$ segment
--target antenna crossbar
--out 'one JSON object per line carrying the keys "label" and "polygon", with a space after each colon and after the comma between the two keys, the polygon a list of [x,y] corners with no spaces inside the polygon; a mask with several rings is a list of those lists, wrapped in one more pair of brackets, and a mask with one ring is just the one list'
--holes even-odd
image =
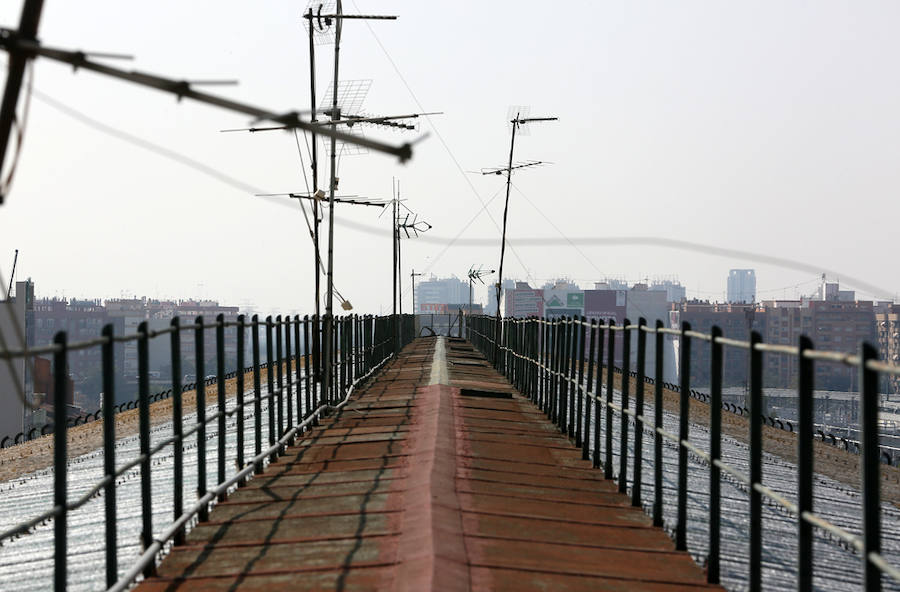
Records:
{"label": "antenna crossbar", "polygon": [[300,118],[299,112],[277,113],[193,89],[189,81],[169,79],[161,76],[135,71],[128,71],[89,60],[84,52],[59,49],[45,46],[37,42],[21,38],[15,30],[0,27],[0,48],[12,53],[21,52],[30,57],[40,56],[71,65],[77,69],[82,68],[173,94],[179,98],[188,98],[203,103],[251,116],[259,120],[268,120],[282,124],[287,128],[297,128],[334,138],[343,142],[371,149],[398,157],[402,162],[412,157],[411,145],[407,143],[400,146],[395,146],[356,135],[317,126]]}

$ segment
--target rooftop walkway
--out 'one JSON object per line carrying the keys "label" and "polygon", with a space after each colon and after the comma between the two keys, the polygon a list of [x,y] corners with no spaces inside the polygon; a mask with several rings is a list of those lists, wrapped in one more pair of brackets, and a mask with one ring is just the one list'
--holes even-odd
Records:
{"label": "rooftop walkway", "polygon": [[212,510],[210,520],[193,528],[185,545],[175,547],[159,566],[159,576],[141,584],[141,592],[183,590],[507,590],[511,591],[568,590],[674,591],[707,588],[704,572],[659,529],[581,457],[581,452],[462,340],[429,338],[416,340],[340,412],[310,432],[275,463]]}

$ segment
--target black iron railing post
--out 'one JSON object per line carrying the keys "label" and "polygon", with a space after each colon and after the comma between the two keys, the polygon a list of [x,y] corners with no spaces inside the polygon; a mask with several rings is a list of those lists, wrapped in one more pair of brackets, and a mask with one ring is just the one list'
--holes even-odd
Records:
{"label": "black iron railing post", "polygon": [[558,425],[562,424],[562,418],[564,407],[563,397],[561,395],[565,385],[565,378],[563,373],[565,356],[565,322],[562,318],[557,320],[555,327],[555,340],[556,344],[555,351],[556,356],[555,365],[555,372],[554,376],[556,381],[553,396],[553,416],[554,422]]}
{"label": "black iron railing post", "polygon": [[613,476],[613,413],[612,409],[614,386],[615,352],[615,321],[611,319],[608,322],[607,380],[606,391],[605,422],[605,455],[604,478],[612,480]]}
{"label": "black iron railing post", "polygon": [[[260,350],[259,335],[259,317],[255,313],[252,318],[252,332],[251,337],[253,365],[254,407],[254,456],[257,457],[262,453],[262,423],[261,390]],[[254,470],[258,473],[263,470],[263,462],[257,462]]]}
{"label": "black iron railing post", "polygon": [[310,320],[308,315],[305,315],[303,321],[304,382],[305,386],[305,411],[303,415],[304,419],[309,416],[313,408],[313,402],[311,393],[311,389],[314,384],[312,378],[313,374],[312,361],[312,349],[310,343]]}
{"label": "black iron railing post", "polygon": [[584,436],[582,448],[582,458],[587,461],[590,457],[591,410],[596,407],[597,385],[595,378],[595,364],[594,360],[596,351],[597,333],[597,326],[596,319],[591,319],[590,324],[587,378],[587,383],[585,386],[585,395]]}
{"label": "black iron railing post", "polygon": [[105,325],[101,332],[105,340],[102,346],[102,361],[103,397],[102,405],[103,423],[103,439],[104,473],[107,483],[104,489],[105,506],[106,564],[106,584],[108,588],[114,585],[118,578],[117,571],[117,543],[115,442],[116,437],[115,422],[114,345],[113,341],[114,330],[112,325]]}
{"label": "black iron railing post", "polygon": [[584,316],[581,316],[577,326],[577,339],[576,343],[578,364],[577,383],[575,390],[575,395],[577,398],[577,404],[574,410],[576,416],[575,435],[575,443],[576,447],[582,447],[582,440],[588,440],[583,435],[583,414],[587,390],[584,384],[585,362],[585,347],[586,321]]}
{"label": "black iron railing post", "polygon": [[603,374],[604,336],[604,326],[601,321],[597,328],[597,359],[596,374],[594,377],[594,394],[593,398],[594,412],[593,458],[592,459],[594,468],[599,468],[601,465],[601,450],[600,446],[601,436],[602,406],[603,398],[602,385]]}
{"label": "black iron railing post", "polygon": [[236,405],[238,410],[236,414],[236,462],[238,472],[244,468],[244,439],[245,424],[244,420],[245,414],[244,402],[245,396],[245,336],[246,322],[245,315],[239,315],[237,319],[238,325],[236,329],[236,345],[237,349],[236,374]]}
{"label": "black iron railing post", "polygon": [[339,400],[343,386],[344,356],[345,352],[344,341],[344,318],[340,316],[336,316],[333,321],[334,333],[334,346],[332,360],[334,368],[332,384],[333,394],[330,400],[331,404],[335,404]]}
{"label": "black iron railing post", "polygon": [[687,449],[684,444],[689,438],[689,419],[690,371],[691,338],[685,334],[692,329],[688,322],[682,322],[679,347],[680,353],[679,372],[680,376],[679,411],[678,475],[676,541],[676,550],[687,550],[686,532],[687,528],[687,502],[688,466]]}
{"label": "black iron railing post", "polygon": [[[184,510],[184,494],[183,490],[184,472],[183,409],[183,387],[181,351],[181,327],[179,317],[174,317],[170,324],[173,330],[170,336],[170,354],[172,373],[172,407],[173,435],[175,439],[173,446],[173,520],[177,520],[182,514]],[[180,529],[176,534],[174,540],[175,545],[180,545],[184,543],[184,529]],[[114,575],[113,584],[118,577]]]}
{"label": "black iron railing post", "polygon": [[569,360],[567,364],[568,381],[567,397],[568,395],[567,410],[566,432],[569,438],[575,437],[576,411],[576,398],[579,386],[576,381],[578,356],[577,350],[579,329],[577,317],[573,316],[569,318]]}
{"label": "black iron railing post", "polygon": [[[276,393],[275,384],[275,378],[276,372],[275,368],[273,334],[273,319],[271,315],[266,317],[265,321],[266,341],[267,390],[268,400],[268,441],[269,447],[275,446],[276,438],[276,409],[278,406],[277,396],[281,393]],[[274,462],[277,458],[277,452],[273,452],[269,456],[270,462]]]}
{"label": "black iron railing post", "polygon": [[67,527],[68,523],[67,476],[67,400],[68,382],[67,337],[65,332],[58,332],[54,338],[54,343],[57,347],[53,360],[54,386],[54,424],[53,428],[54,462],[54,506],[57,511],[54,521],[54,588],[56,592],[65,592],[67,583]]}
{"label": "black iron railing post", "polygon": [[[153,543],[152,518],[152,503],[150,443],[150,413],[149,390],[149,343],[147,322],[143,321],[138,327],[138,386],[139,408],[139,445],[141,460],[140,469],[142,529],[141,534],[142,548],[146,549]],[[143,573],[146,578],[155,575],[155,563],[150,562],[144,569]]]}
{"label": "black iron railing post", "polygon": [[535,372],[537,368],[537,359],[536,342],[534,330],[536,326],[532,317],[527,317],[523,322],[523,330],[524,352],[523,369],[525,385],[525,389],[524,394],[530,399],[533,404],[537,405],[537,389],[535,379]]}
{"label": "black iron railing post", "polygon": [[286,429],[289,430],[293,427],[293,386],[292,357],[291,330],[291,318],[288,314],[283,317],[284,349],[284,379],[286,391],[285,414],[286,412]]}
{"label": "black iron railing post", "polygon": [[[198,316],[195,321],[195,365],[196,369],[195,386],[195,403],[198,429],[197,434],[197,456],[198,460],[197,467],[198,474],[197,487],[197,497],[205,496],[207,490],[206,479],[206,415],[205,384],[204,339],[203,316]],[[199,514],[199,519],[202,523],[208,520],[208,508],[205,503]]]}
{"label": "black iron railing post", "polygon": [[546,414],[547,410],[546,399],[547,387],[546,389],[547,374],[546,369],[549,359],[547,323],[542,319],[538,319],[537,322],[540,336],[539,341],[539,345],[538,388],[538,407]]}
{"label": "black iron railing post", "polygon": [[[312,346],[312,396],[313,406],[311,409],[317,408],[321,401],[322,395],[321,391],[322,373],[321,336],[320,325],[321,327],[321,320],[318,315],[313,315],[312,320],[311,332]],[[312,423],[316,427],[319,423],[317,415]]]}
{"label": "black iron railing post", "polygon": [[879,403],[878,380],[878,372],[867,368],[867,362],[878,359],[877,349],[864,341],[859,347],[860,425],[861,480],[863,501],[863,548],[862,555],[864,575],[864,589],[868,592],[879,592],[881,588],[881,571],[869,558],[871,553],[881,553],[880,497],[880,485],[881,477],[878,426],[878,407]]}
{"label": "black iron railing post", "polygon": [[522,370],[523,360],[514,354],[522,352],[522,329],[523,325],[517,320],[513,320],[511,323],[512,334],[511,339],[512,346],[512,351],[510,352],[516,387],[520,392],[524,392],[524,384]]}
{"label": "black iron railing post", "polygon": [[326,364],[325,373],[328,375],[326,392],[324,394],[324,402],[332,405],[335,399],[336,387],[336,381],[337,355],[338,343],[336,337],[337,331],[336,324],[336,317],[332,316],[326,316],[325,323],[327,328],[324,334],[325,335],[323,347],[327,348],[328,352],[325,363]]}
{"label": "black iron railing post", "polygon": [[557,399],[558,383],[558,379],[559,341],[558,337],[559,333],[559,319],[552,319],[549,327],[550,335],[550,355],[549,376],[548,409],[547,415],[552,423],[556,423],[558,415],[556,405]]}
{"label": "black iron railing post", "polygon": [[544,410],[547,417],[551,422],[555,421],[556,416],[554,411],[556,380],[556,349],[558,345],[556,341],[556,332],[557,320],[552,319],[547,321],[546,331],[547,335],[545,381],[546,379]]}
{"label": "black iron railing post", "polygon": [[629,417],[627,411],[629,407],[630,389],[630,367],[631,329],[627,328],[632,324],[629,319],[625,317],[623,327],[623,358],[621,384],[621,393],[620,436],[619,447],[620,451],[618,483],[618,489],[620,493],[627,493],[627,481],[628,447],[627,448]]}
{"label": "black iron railing post", "polygon": [[657,318],[655,325],[655,357],[654,380],[654,491],[653,514],[653,525],[659,527],[663,525],[663,464],[662,435],[659,430],[663,428],[663,398],[664,366],[663,362],[665,334],[661,331],[664,327],[663,322]]}
{"label": "black iron railing post", "polygon": [[720,528],[721,506],[721,492],[720,469],[716,462],[721,459],[721,428],[723,357],[723,346],[718,340],[722,335],[722,330],[717,326],[712,326],[711,331],[710,352],[710,399],[709,403],[710,423],[710,450],[709,485],[710,498],[709,507],[709,551],[707,561],[707,579],[709,583],[718,584],[720,577]]}
{"label": "black iron railing post", "polygon": [[641,507],[642,471],[642,455],[644,428],[643,414],[644,410],[646,350],[646,318],[640,317],[638,322],[637,335],[637,374],[635,384],[635,424],[632,499],[632,506]]}
{"label": "black iron railing post", "polygon": [[279,440],[285,431],[284,426],[284,393],[283,370],[283,352],[282,333],[283,329],[282,316],[278,315],[272,328],[274,334],[276,350],[276,363],[277,393],[277,427],[276,438]]}
{"label": "black iron railing post", "polygon": [[300,422],[304,419],[303,408],[303,388],[304,384],[303,377],[305,372],[302,364],[303,356],[301,348],[301,324],[306,322],[302,321],[299,315],[295,315],[294,320],[294,346],[295,358],[294,362],[296,385],[296,413],[297,421]]}
{"label": "black iron railing post", "polygon": [[527,336],[530,361],[528,367],[528,374],[529,392],[530,398],[535,405],[539,407],[539,386],[538,381],[540,360],[539,355],[539,326],[536,318],[533,317],[529,319],[527,327]]}
{"label": "black iron railing post", "polygon": [[799,341],[798,362],[798,487],[797,491],[798,517],[798,592],[811,592],[813,588],[813,526],[806,518],[805,514],[813,514],[814,440],[814,361],[806,357],[805,352],[813,349],[813,344],[807,336],[801,336]]}
{"label": "black iron railing post", "polygon": [[[224,313],[216,316],[216,353],[217,367],[216,371],[217,389],[217,413],[218,417],[217,426],[217,483],[223,483],[226,479],[226,460],[225,456],[226,446],[226,397],[225,380]],[[224,501],[226,495],[223,493],[218,496],[218,501]]]}
{"label": "black iron railing post", "polygon": [[363,358],[363,354],[364,350],[363,345],[363,316],[355,315],[354,320],[354,381],[360,378],[364,375]]}
{"label": "black iron railing post", "polygon": [[572,346],[573,326],[571,317],[563,317],[563,338],[562,343],[563,347],[562,358],[560,398],[560,408],[559,427],[561,432],[568,435],[569,431],[569,414],[571,407],[570,403],[572,386]]}
{"label": "black iron railing post", "polygon": [[753,331],[750,340],[750,409],[750,432],[749,436],[750,450],[749,466],[750,470],[750,479],[749,538],[750,542],[749,557],[749,589],[753,592],[760,592],[762,585],[761,563],[762,557],[762,501],[761,494],[755,486],[762,483],[762,457],[763,453],[762,432],[763,405],[762,390],[762,353],[755,346],[762,341],[759,333]]}

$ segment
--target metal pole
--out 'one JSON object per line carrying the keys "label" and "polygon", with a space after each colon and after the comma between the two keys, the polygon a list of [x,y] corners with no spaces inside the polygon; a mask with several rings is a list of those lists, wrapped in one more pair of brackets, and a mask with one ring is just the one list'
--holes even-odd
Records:
{"label": "metal pole", "polygon": [[[723,355],[723,346],[718,340],[723,334],[719,326],[712,326],[711,331],[710,400],[709,404],[710,418],[710,455],[709,490],[710,494],[709,511],[709,551],[707,561],[707,582],[714,584],[719,583],[720,575],[721,488],[720,469],[716,462],[721,459],[721,419],[722,397]],[[803,524],[804,520],[800,517],[799,521]]]}
{"label": "metal pole", "polygon": [[870,559],[870,553],[881,553],[881,534],[880,485],[881,477],[878,426],[878,373],[865,367],[868,361],[878,359],[877,349],[868,343],[861,343],[859,351],[859,386],[860,390],[859,409],[861,456],[860,469],[860,478],[863,501],[863,550],[862,555],[865,591],[879,592],[881,588],[881,571]]}
{"label": "metal pole", "polygon": [[[9,144],[9,137],[11,132],[28,58],[28,54],[20,50],[9,50],[8,72],[6,84],[0,108],[0,172],[2,170]],[[43,0],[25,0],[21,14],[18,35],[21,39],[32,41],[36,40],[39,23],[43,6]],[[4,195],[0,192],[0,204],[4,203]]]}
{"label": "metal pole", "polygon": [[756,484],[762,484],[763,475],[762,470],[763,443],[762,438],[762,398],[763,358],[762,353],[754,346],[762,341],[759,333],[753,330],[750,335],[750,369],[749,380],[750,396],[749,400],[750,424],[749,442],[750,446],[749,471],[750,483],[749,532],[749,584],[748,589],[752,592],[759,592],[762,588],[762,495],[755,487]]}
{"label": "metal pole", "polygon": [[[315,313],[318,317],[321,313],[320,309],[321,297],[320,285],[319,214],[318,199],[314,199],[312,203],[314,222],[314,238],[315,308]],[[316,86],[315,63],[314,22],[312,7],[308,11],[309,27],[310,73],[310,88],[311,96],[310,107],[311,111],[310,118],[311,123],[317,122],[316,113]],[[311,150],[312,190],[314,196],[318,188],[318,173],[317,136],[314,130],[310,132]]]}
{"label": "metal pole", "polygon": [[392,302],[393,310],[393,316],[392,321],[395,340],[395,353],[399,353],[399,332],[400,328],[397,316],[398,288],[398,261],[399,239],[399,229],[397,224],[398,208],[398,204],[396,195],[395,180],[396,179],[392,178],[392,204],[393,208],[392,219],[392,236],[393,258],[392,264],[393,282],[393,298]]}
{"label": "metal pole", "polygon": [[631,341],[630,319],[625,318],[623,324],[623,363],[621,371],[621,405],[619,455],[619,470],[618,491],[623,494],[627,492],[628,438],[629,417],[627,411],[629,407],[630,387],[630,373],[631,361],[630,357]]}
{"label": "metal pole", "polygon": [[[334,203],[336,179],[336,140],[332,138],[331,143],[330,167],[329,208],[329,221],[327,283],[325,328],[325,392],[330,394],[333,329],[333,263]],[[342,25],[342,0],[337,0],[336,4],[335,35],[334,68],[331,121],[338,120],[338,110],[337,99],[339,76],[339,56]],[[336,132],[336,124],[332,124],[332,130]]]}
{"label": "metal pole", "polygon": [[68,524],[67,475],[67,413],[66,402],[68,373],[67,362],[67,337],[65,332],[58,332],[54,338],[54,343],[59,348],[54,354],[53,366],[54,382],[54,423],[53,430],[54,472],[54,506],[59,512],[54,518],[54,591],[65,592],[67,582],[67,528]]}
{"label": "metal pole", "polygon": [[[511,179],[514,145],[519,114],[517,113],[515,120],[513,122],[509,160],[507,172],[507,182],[502,231],[500,264],[498,269],[497,288],[497,302],[496,321],[499,329],[499,325],[501,314],[500,307],[502,288],[502,281],[503,265],[505,252],[508,209],[511,183]],[[499,354],[499,334],[495,340],[494,356],[495,364]]]}
{"label": "metal pole", "polygon": [[[139,339],[137,343],[138,355],[138,386],[139,408],[139,449],[141,457],[140,468],[141,509],[142,524],[140,539],[144,549],[149,548],[153,542],[152,513],[152,491],[150,445],[149,357],[149,342],[147,321],[143,321],[138,328]],[[155,575],[155,563],[150,563],[144,567],[143,574],[146,579]]]}
{"label": "metal pole", "polygon": [[813,588],[813,527],[804,517],[804,513],[813,513],[814,473],[814,412],[815,408],[814,393],[814,362],[803,354],[808,350],[813,349],[812,341],[806,336],[801,336],[799,342],[798,365],[798,434],[797,438],[798,454],[798,478],[797,501],[798,527],[798,552],[797,559],[798,571],[797,592],[811,592]]}
{"label": "metal pole", "polygon": [[[103,399],[102,403],[103,425],[104,474],[109,480],[104,488],[105,506],[106,564],[106,588],[112,587],[118,579],[117,548],[117,539],[115,459],[115,423],[114,408],[115,402],[114,379],[115,366],[114,362],[113,325],[105,325],[101,333],[107,340],[102,347]],[[180,391],[173,390],[173,397],[180,402]],[[177,330],[173,335],[174,340],[178,335]],[[181,458],[176,455],[176,461],[180,462]],[[176,436],[180,436],[180,431],[175,431]],[[180,424],[173,429],[179,430]]]}
{"label": "metal pole", "polygon": [[676,543],[676,550],[687,550],[687,499],[688,477],[688,450],[683,444],[689,440],[689,406],[691,361],[691,339],[686,333],[692,329],[690,323],[682,321],[679,348],[680,359],[679,368],[680,377],[679,400],[679,417],[677,496]]}

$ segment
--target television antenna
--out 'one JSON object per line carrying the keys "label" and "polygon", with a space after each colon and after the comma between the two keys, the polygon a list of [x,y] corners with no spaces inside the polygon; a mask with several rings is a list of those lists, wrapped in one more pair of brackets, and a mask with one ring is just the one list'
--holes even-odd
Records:
{"label": "television antenna", "polygon": [[479,171],[483,175],[501,175],[511,170],[513,171],[525,168],[542,166],[546,164],[553,164],[547,161],[537,161],[529,160],[502,167],[483,168]]}
{"label": "television antenna", "polygon": [[[511,179],[513,170],[540,165],[542,161],[531,161],[514,166],[514,151],[517,132],[528,132],[528,124],[540,122],[557,121],[558,117],[530,117],[530,108],[526,106],[511,106],[508,112],[508,119],[511,132],[511,140],[508,164],[504,169],[488,169],[488,172],[482,171],[483,174],[501,174],[505,172],[507,177],[501,241],[501,250],[496,288],[497,309],[496,313],[497,331],[502,330],[500,315],[500,309],[502,289],[503,266],[506,246],[506,237]],[[497,363],[499,356],[499,345],[500,341],[498,332],[498,337],[495,341],[494,354],[494,362]]]}
{"label": "television antenna", "polygon": [[[424,233],[431,229],[432,225],[425,221],[418,219],[418,215],[405,205],[405,200],[400,198],[400,181],[392,177],[392,193],[393,197],[391,201],[392,207],[392,231],[393,263],[392,267],[393,281],[393,314],[397,314],[399,305],[399,313],[402,314],[402,294],[400,290],[400,285],[402,258],[400,243],[402,237],[401,232],[409,239],[418,237],[420,233]],[[405,215],[400,212],[401,207],[406,210]],[[398,333],[400,329],[399,323],[395,329]]]}
{"label": "television antenna", "polygon": [[495,270],[484,270],[480,264],[477,270],[472,266],[467,273],[467,276],[469,280],[469,307],[468,311],[470,315],[472,314],[473,300],[473,281],[476,280],[484,285],[485,283],[482,278],[495,272]]}
{"label": "television antenna", "polygon": [[[13,127],[17,120],[16,110],[24,80],[26,67],[35,57],[42,57],[71,65],[75,69],[89,70],[108,76],[175,95],[180,100],[185,98],[251,116],[256,121],[270,121],[288,127],[321,134],[351,144],[364,143],[369,148],[396,156],[402,161],[408,160],[412,153],[410,144],[395,146],[346,133],[333,128],[318,128],[309,121],[302,119],[298,111],[276,112],[201,91],[196,88],[202,81],[179,80],[142,72],[125,70],[96,61],[96,59],[132,59],[126,55],[93,52],[73,51],[47,46],[37,40],[37,36],[44,0],[24,0],[18,29],[0,28],[0,48],[9,54],[8,74],[0,107],[0,171],[5,163]],[[2,203],[9,187],[0,187],[0,205]],[[19,124],[18,129],[20,145],[22,134],[22,128]],[[226,81],[209,81],[215,84],[220,84]],[[337,32],[339,37],[340,24],[338,20]]]}

